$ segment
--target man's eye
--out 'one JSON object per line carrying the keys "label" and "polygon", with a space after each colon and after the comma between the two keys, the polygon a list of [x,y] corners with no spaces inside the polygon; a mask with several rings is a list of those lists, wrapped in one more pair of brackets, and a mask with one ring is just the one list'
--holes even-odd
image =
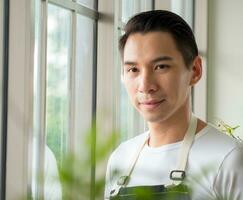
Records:
{"label": "man's eye", "polygon": [[164,69],[169,68],[169,65],[163,64],[159,64],[161,65],[158,65],[154,68],[157,69]]}
{"label": "man's eye", "polygon": [[131,72],[138,72],[138,69],[135,67],[131,67],[133,68],[130,68],[126,71]]}

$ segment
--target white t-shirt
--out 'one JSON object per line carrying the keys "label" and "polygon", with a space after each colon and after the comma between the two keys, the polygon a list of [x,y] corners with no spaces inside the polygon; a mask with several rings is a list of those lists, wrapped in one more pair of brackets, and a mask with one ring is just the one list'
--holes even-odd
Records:
{"label": "white t-shirt", "polygon": [[[186,182],[192,189],[192,200],[209,200],[213,199],[234,200],[243,200],[243,145],[234,139],[220,132],[210,125],[208,125],[198,133],[197,133],[189,154],[186,172],[187,181]],[[170,183],[169,175],[172,170],[175,170],[177,164],[179,151],[182,142],[179,142],[171,144],[165,145],[157,148],[153,148],[145,145],[132,172],[128,186],[157,185],[167,184]],[[114,187],[118,178],[126,172],[133,160],[137,150],[145,140],[148,134],[148,131],[121,144],[112,154],[108,162],[106,180],[105,199],[109,199],[110,192]]]}

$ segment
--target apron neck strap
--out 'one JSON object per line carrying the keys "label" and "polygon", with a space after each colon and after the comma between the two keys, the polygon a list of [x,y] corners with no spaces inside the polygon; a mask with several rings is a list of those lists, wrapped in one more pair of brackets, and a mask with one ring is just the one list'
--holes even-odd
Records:
{"label": "apron neck strap", "polygon": [[[185,171],[188,159],[189,152],[193,142],[196,133],[197,123],[197,118],[192,114],[191,113],[190,118],[189,126],[185,135],[182,143],[182,147],[180,149],[179,155],[178,159],[179,158],[176,169],[171,171],[170,176],[171,182],[165,186],[178,185],[182,182],[185,177]],[[145,141],[140,147],[136,153],[134,157],[133,161],[130,166],[127,170],[125,174],[118,179],[116,188],[115,189],[111,191],[111,195],[113,196],[117,195],[121,187],[125,187],[129,182],[130,177],[139,157],[140,154],[142,150],[146,144],[149,138],[148,134]]]}
{"label": "apron neck strap", "polygon": [[177,167],[176,169],[171,171],[170,176],[171,181],[170,185],[178,185],[184,180],[185,176],[185,172],[187,164],[189,153],[195,137],[197,126],[197,118],[192,114],[191,113],[189,126],[182,142],[182,145],[179,152],[178,159]]}

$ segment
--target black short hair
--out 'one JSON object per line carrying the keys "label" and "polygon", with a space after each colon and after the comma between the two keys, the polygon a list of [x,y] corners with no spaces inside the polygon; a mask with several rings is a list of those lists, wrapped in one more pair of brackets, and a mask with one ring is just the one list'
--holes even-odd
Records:
{"label": "black short hair", "polygon": [[151,11],[148,11],[140,13],[134,16],[129,20],[125,26],[125,33],[121,37],[119,41],[119,49],[122,57],[123,57],[124,49],[127,40],[130,35],[134,33],[146,33],[150,32],[157,31],[167,32],[171,34],[175,42],[178,49],[181,53],[183,57],[185,64],[188,68],[198,54],[198,49],[193,32],[189,25],[178,15],[172,12],[164,10],[155,10]]}

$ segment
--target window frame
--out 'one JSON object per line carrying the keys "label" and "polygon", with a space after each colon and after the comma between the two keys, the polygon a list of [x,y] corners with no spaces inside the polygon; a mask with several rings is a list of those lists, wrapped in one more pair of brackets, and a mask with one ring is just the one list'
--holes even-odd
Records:
{"label": "window frame", "polygon": [[[7,138],[6,179],[6,199],[12,199],[27,198],[28,184],[28,174],[29,170],[28,165],[28,148],[31,142],[32,124],[32,96],[33,70],[32,66],[33,60],[33,16],[31,10],[33,5],[31,0],[26,0],[19,4],[18,0],[11,0],[9,6],[10,19],[9,24],[9,63],[8,86],[8,103],[7,108],[8,112],[7,119]],[[18,167],[15,166],[17,162]]]}
{"label": "window frame", "polygon": [[0,125],[1,129],[0,134],[0,167],[1,165],[0,174],[1,179],[0,182],[0,199],[5,199],[6,179],[6,160],[7,138],[7,114],[8,92],[8,53],[9,45],[8,47],[9,35],[9,1],[5,0],[0,2],[0,8],[1,12],[0,17],[0,103],[1,101],[0,108]]}
{"label": "window frame", "polygon": [[[70,77],[69,82],[71,89],[69,93],[70,94],[69,111],[70,118],[69,123],[69,134],[68,136],[69,148],[68,152],[74,152],[74,141],[75,135],[74,131],[73,116],[75,108],[74,107],[74,101],[75,83],[74,85],[75,77],[74,79],[76,63],[75,57],[76,55],[76,28],[77,14],[87,17],[94,20],[96,25],[99,18],[99,13],[96,11],[81,5],[75,1],[65,0],[45,0],[41,2],[42,4],[42,16],[41,16],[43,24],[41,24],[42,33],[41,36],[41,52],[42,50],[41,67],[41,96],[40,94],[42,100],[40,104],[41,108],[40,109],[41,122],[40,127],[39,142],[38,146],[40,151],[39,150],[40,163],[38,171],[40,171],[39,182],[39,186],[37,190],[38,197],[44,196],[44,168],[45,152],[44,148],[46,137],[46,90],[45,92],[46,85],[45,81],[46,79],[47,61],[46,57],[47,51],[47,14],[48,16],[47,9],[48,5],[51,4],[70,11],[72,12],[71,29],[72,29],[71,40],[71,60],[69,73]],[[96,117],[96,77],[97,61],[96,57],[96,52],[94,49],[93,65],[93,81],[92,86],[93,84],[92,92],[93,90],[92,101],[92,116],[94,120]],[[93,158],[91,161],[91,186],[90,190],[93,191],[95,183],[95,161]],[[91,150],[92,158],[96,157],[95,156],[95,135],[93,135],[92,139]],[[94,47],[92,48],[96,49],[97,37],[97,24],[94,28]],[[90,193],[94,195],[94,192]],[[96,133],[92,131],[92,133]],[[93,197],[90,198],[93,199]]]}

